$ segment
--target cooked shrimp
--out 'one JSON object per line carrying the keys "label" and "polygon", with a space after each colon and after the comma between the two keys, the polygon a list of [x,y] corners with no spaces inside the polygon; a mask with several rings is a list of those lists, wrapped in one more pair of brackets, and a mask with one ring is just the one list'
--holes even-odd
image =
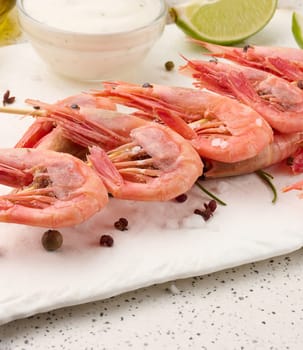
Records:
{"label": "cooked shrimp", "polygon": [[[113,111],[105,111],[93,109],[81,109],[77,111],[70,110],[60,106],[47,104],[37,101],[33,101],[45,111],[48,119],[56,123],[57,127],[38,145],[38,149],[54,148],[74,153],[72,142],[76,145],[76,153],[81,145],[89,148],[92,153],[88,156],[90,165],[94,165],[97,171],[104,180],[109,191],[116,197],[126,199],[157,201],[171,199],[190,189],[198,177],[202,175],[203,165],[200,157],[188,141],[167,127],[126,114]],[[115,141],[117,141],[116,134],[120,137],[118,147],[113,147]],[[104,146],[102,150],[99,145]]]}
{"label": "cooked shrimp", "polygon": [[207,178],[217,178],[247,174],[260,170],[278,163],[294,155],[303,145],[303,133],[295,133],[291,134],[274,134],[274,141],[263,149],[257,156],[246,160],[234,163],[227,163],[210,160],[205,160],[205,170],[203,175]]}
{"label": "cooked shrimp", "polygon": [[289,81],[297,81],[303,79],[303,53],[302,49],[297,48],[261,46],[247,45],[242,48],[222,46],[209,43],[193,39],[191,40],[210,51],[210,55],[217,57],[221,57],[238,63],[242,65],[248,66],[266,71],[288,80]]}
{"label": "cooked shrimp", "polygon": [[303,91],[297,86],[292,84],[285,80],[267,72],[248,67],[220,62],[208,62],[200,60],[188,60],[187,64],[180,70],[185,74],[190,74],[196,81],[195,85],[199,87],[205,87],[210,90],[231,96],[248,105],[254,109],[263,116],[272,127],[282,133],[290,133],[303,131]]}
{"label": "cooked shrimp", "polygon": [[143,86],[120,82],[108,82],[104,84],[105,90],[91,92],[97,95],[110,96],[114,102],[137,108],[150,115],[154,119],[160,119],[170,127],[189,140],[201,156],[220,161],[235,162],[253,157],[272,141],[273,135],[272,130],[265,120],[254,110],[232,99],[209,92],[196,89],[155,85],[148,84]]}
{"label": "cooked shrimp", "polygon": [[130,141],[129,134],[132,129],[144,125],[148,122],[140,118],[116,111],[99,108],[85,107],[76,108],[76,109],[58,104],[50,104],[35,100],[28,99],[27,103],[38,106],[44,111],[43,119],[52,123],[62,130],[62,135],[66,138],[81,146],[86,147],[95,145],[103,148],[109,150],[124,144]]}
{"label": "cooked shrimp", "polygon": [[70,155],[53,151],[23,148],[0,149],[0,182],[4,185],[17,188],[12,193],[0,196],[0,221],[21,224],[44,227],[56,228],[76,225],[81,223],[102,209],[108,203],[108,194],[102,181],[95,171],[82,161]]}
{"label": "cooked shrimp", "polygon": [[116,198],[143,201],[164,201],[172,199],[189,190],[203,171],[203,164],[198,154],[187,140],[169,128],[165,126],[155,123],[150,123],[146,125],[132,130],[130,134],[132,141],[129,143],[112,150],[106,154],[101,148],[93,147],[90,150],[89,160],[95,169],[101,176],[109,192]]}
{"label": "cooked shrimp", "polygon": [[[32,148],[36,147],[42,142],[44,142],[44,137],[48,137],[48,136],[56,126],[54,122],[47,117],[47,111],[40,110],[39,101],[31,100],[27,101],[35,107],[35,111],[24,111],[24,115],[29,114],[33,116],[39,117],[26,131],[25,133],[14,147]],[[70,96],[64,99],[57,101],[54,105],[63,108],[67,109],[78,110],[81,108],[91,108],[111,110],[114,111],[116,110],[116,106],[113,102],[108,99],[83,93],[78,94]],[[11,112],[15,112],[13,108]]]}

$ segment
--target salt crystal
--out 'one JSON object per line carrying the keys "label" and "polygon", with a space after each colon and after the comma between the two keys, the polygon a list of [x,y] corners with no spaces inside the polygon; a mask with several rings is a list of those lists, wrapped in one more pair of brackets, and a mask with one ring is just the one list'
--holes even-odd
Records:
{"label": "salt crystal", "polygon": [[228,142],[220,138],[216,138],[211,141],[211,145],[214,147],[222,147],[220,148],[224,149],[228,146]]}
{"label": "salt crystal", "polygon": [[263,125],[263,121],[262,118],[257,118],[256,121],[256,125],[261,127]]}
{"label": "salt crystal", "polygon": [[211,141],[211,145],[215,147],[220,145],[221,141],[221,139],[220,138],[216,138]]}
{"label": "salt crystal", "polygon": [[141,149],[141,147],[139,146],[134,146],[131,151],[133,155],[134,154],[137,154]]}

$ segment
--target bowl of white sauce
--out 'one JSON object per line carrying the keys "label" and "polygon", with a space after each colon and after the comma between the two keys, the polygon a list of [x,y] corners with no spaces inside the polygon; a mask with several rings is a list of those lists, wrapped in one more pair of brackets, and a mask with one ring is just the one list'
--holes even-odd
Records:
{"label": "bowl of white sauce", "polygon": [[101,80],[116,77],[119,73],[135,67],[143,60],[151,48],[163,32],[167,15],[167,6],[165,0],[17,0],[17,6],[21,28],[38,54],[52,70],[64,76],[78,80],[87,81]]}

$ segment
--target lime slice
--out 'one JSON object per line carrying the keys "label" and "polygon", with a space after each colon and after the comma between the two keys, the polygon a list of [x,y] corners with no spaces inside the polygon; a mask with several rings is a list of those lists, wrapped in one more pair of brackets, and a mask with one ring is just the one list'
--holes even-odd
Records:
{"label": "lime slice", "polygon": [[295,12],[293,12],[292,19],[292,32],[295,40],[300,48],[303,48],[303,15],[299,13]]}
{"label": "lime slice", "polygon": [[170,12],[178,27],[182,29],[185,33],[191,37],[214,43],[226,45],[237,43],[258,32],[267,24],[274,15],[277,5],[277,0],[220,0],[214,1],[200,0],[196,0],[182,5],[177,5],[171,8]]}

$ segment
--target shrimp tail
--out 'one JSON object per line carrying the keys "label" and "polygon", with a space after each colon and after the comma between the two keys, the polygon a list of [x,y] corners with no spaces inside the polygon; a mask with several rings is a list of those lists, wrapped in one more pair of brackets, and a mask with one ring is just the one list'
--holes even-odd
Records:
{"label": "shrimp tail", "polygon": [[115,192],[115,189],[120,187],[123,183],[123,179],[119,172],[109,158],[106,152],[102,148],[95,146],[89,148],[90,153],[87,156],[88,160],[91,164],[94,169],[103,181],[104,184],[110,193]]}
{"label": "shrimp tail", "polygon": [[15,146],[15,148],[35,148],[40,141],[53,130],[54,126],[53,122],[46,120],[42,117],[41,119],[35,120],[35,122],[29,127]]}
{"label": "shrimp tail", "polygon": [[155,108],[155,112],[160,119],[168,126],[186,139],[190,140],[196,137],[197,136],[196,134],[189,126],[184,120],[175,113],[166,109]]}

